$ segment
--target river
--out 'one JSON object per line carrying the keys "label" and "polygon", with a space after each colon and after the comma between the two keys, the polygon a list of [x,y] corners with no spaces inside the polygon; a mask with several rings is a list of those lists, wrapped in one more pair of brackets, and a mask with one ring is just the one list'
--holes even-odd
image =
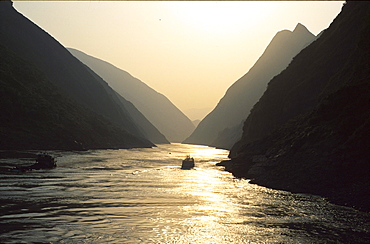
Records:
{"label": "river", "polygon": [[[248,180],[237,179],[214,164],[227,158],[228,151],[197,145],[171,144],[153,148],[121,150],[95,150],[80,152],[68,152],[48,151],[57,158],[58,168],[50,170],[43,170],[21,173],[4,171],[4,165],[9,166],[18,163],[19,159],[1,159],[2,170],[0,182],[0,243],[7,243],[370,243],[370,214],[358,211],[351,208],[331,204],[321,197],[303,194],[294,194],[284,191],[274,190],[248,183]],[[195,160],[196,167],[191,170],[180,170],[181,160],[189,153]]]}

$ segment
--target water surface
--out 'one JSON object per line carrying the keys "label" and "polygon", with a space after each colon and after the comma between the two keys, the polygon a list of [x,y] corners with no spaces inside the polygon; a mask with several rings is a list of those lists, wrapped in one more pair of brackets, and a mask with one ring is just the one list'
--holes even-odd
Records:
{"label": "water surface", "polygon": [[[58,168],[51,170],[42,170],[23,173],[5,172],[4,166],[19,163],[19,159],[1,159],[3,170],[0,181],[0,242],[5,243],[207,243],[370,243],[370,214],[331,204],[321,197],[274,190],[251,184],[246,180],[235,179],[232,175],[215,166],[216,163],[227,158],[228,151],[194,145],[170,144],[150,149],[111,150],[100,150],[81,152],[48,152],[58,157]],[[196,167],[192,170],[180,170],[181,161],[187,153],[196,159]]]}

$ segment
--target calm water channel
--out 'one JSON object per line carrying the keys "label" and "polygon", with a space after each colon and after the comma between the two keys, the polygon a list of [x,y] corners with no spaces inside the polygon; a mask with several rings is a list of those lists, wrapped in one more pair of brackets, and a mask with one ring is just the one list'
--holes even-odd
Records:
{"label": "calm water channel", "polygon": [[[319,197],[269,189],[251,184],[246,180],[236,179],[214,164],[227,158],[228,151],[203,146],[172,144],[149,149],[115,150],[101,150],[81,152],[48,152],[57,157],[58,165],[57,169],[18,173],[4,172],[4,165],[13,165],[18,159],[0,159],[3,167],[0,182],[0,243],[7,243],[370,243],[370,214],[331,204]],[[180,163],[187,153],[196,159],[196,168],[192,170],[180,170]]]}

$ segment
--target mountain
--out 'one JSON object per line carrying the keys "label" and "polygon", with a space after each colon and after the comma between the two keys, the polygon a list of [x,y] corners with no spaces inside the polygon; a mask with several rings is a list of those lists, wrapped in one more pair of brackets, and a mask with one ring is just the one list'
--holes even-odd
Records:
{"label": "mountain", "polygon": [[[112,98],[117,98],[116,102],[121,105],[122,109],[127,112],[126,116],[131,118],[137,127],[140,134],[136,134],[139,136],[143,135],[143,136],[151,141],[151,142],[161,144],[168,144],[169,142],[164,135],[159,132],[157,128],[154,127],[152,123],[150,123],[146,117],[141,113],[139,111],[132,103],[128,101],[115,91],[114,91],[108,86],[107,88],[105,81],[104,82],[105,88]],[[86,66],[89,71],[97,80],[101,80],[101,77],[99,76]]]}
{"label": "mountain", "polygon": [[193,126],[197,127],[199,125],[200,121],[201,120],[195,120],[191,122],[195,125]]}
{"label": "mountain", "polygon": [[[141,133],[142,129],[137,126],[128,112],[125,106],[130,106],[128,102],[122,98],[102,79],[68,52],[64,47],[48,34],[15,10],[10,1],[0,1],[0,45],[6,48],[17,57],[32,65],[43,74],[46,80],[50,81],[54,87],[71,100],[102,117],[115,127],[127,134],[132,134],[131,137],[138,141],[142,141],[141,146],[146,147],[154,145]],[[126,144],[131,144],[128,140]],[[122,137],[127,139],[130,137]],[[141,145],[136,144],[137,147]]]}
{"label": "mountain", "polygon": [[117,93],[117,95],[120,99],[123,104],[125,104],[125,107],[131,116],[133,120],[139,128],[141,133],[152,142],[158,144],[168,144],[170,143],[163,134],[161,134],[157,128],[135,107],[132,103],[125,100],[122,96]]}
{"label": "mountain", "polygon": [[202,108],[191,108],[187,109],[184,111],[187,115],[192,121],[196,120],[200,120],[200,121],[213,109],[209,107],[204,107]]}
{"label": "mountain", "polygon": [[241,139],[241,137],[243,129],[244,121],[246,120],[242,120],[238,125],[231,127],[229,127],[219,132],[217,137],[216,138],[211,144],[212,145],[219,148],[229,149],[230,150],[235,143]]}
{"label": "mountain", "polygon": [[236,176],[250,178],[255,183],[269,187],[297,192],[316,194],[326,197],[333,202],[370,211],[370,176],[370,112],[369,98],[370,90],[370,41],[370,2],[355,2],[349,1],[343,7],[341,12],[321,37],[299,53],[285,70],[271,80],[266,91],[252,110],[244,124],[242,138],[233,147],[230,153],[231,161],[220,163]]}
{"label": "mountain", "polygon": [[172,142],[180,142],[190,135],[195,128],[191,121],[167,98],[150,87],[138,79],[133,77],[127,72],[118,68],[107,62],[93,57],[75,49],[69,48],[68,50],[76,57],[100,76],[116,91],[125,98],[134,104],[137,109],[163,134]]}
{"label": "mountain", "polygon": [[130,134],[126,131],[114,126],[106,119],[91,112],[71,100],[49,81],[38,68],[22,59],[5,47],[0,44],[0,111],[0,149],[5,150],[23,149],[76,150],[91,148],[130,148],[134,147],[153,146],[146,140],[140,139]]}
{"label": "mountain", "polygon": [[[210,145],[228,149],[239,139],[241,134],[240,125],[247,117],[254,104],[256,103],[266,89],[267,83],[288,66],[294,56],[300,52],[306,45],[314,40],[315,36],[311,33],[301,24],[297,24],[293,32],[288,30],[284,30],[277,33],[271,41],[262,55],[248,72],[231,86],[212,112],[207,115],[201,122],[189,138],[187,138],[183,143]],[[229,137],[231,130],[237,137]],[[226,132],[221,131],[226,130]]]}

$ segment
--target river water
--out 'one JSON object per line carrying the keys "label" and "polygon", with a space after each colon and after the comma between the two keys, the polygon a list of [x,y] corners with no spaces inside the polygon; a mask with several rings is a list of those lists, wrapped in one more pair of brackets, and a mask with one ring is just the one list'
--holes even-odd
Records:
{"label": "river water", "polygon": [[[214,164],[227,158],[228,151],[194,145],[172,144],[149,149],[109,150],[99,150],[80,152],[48,152],[57,157],[58,168],[50,170],[44,170],[21,173],[4,171],[4,165],[10,166],[20,159],[0,159],[3,166],[0,182],[0,243],[7,243],[370,243],[370,214],[331,204],[321,197],[274,190],[251,184],[246,180],[237,179]],[[196,168],[191,170],[180,170],[181,161],[187,153],[195,158]]]}

